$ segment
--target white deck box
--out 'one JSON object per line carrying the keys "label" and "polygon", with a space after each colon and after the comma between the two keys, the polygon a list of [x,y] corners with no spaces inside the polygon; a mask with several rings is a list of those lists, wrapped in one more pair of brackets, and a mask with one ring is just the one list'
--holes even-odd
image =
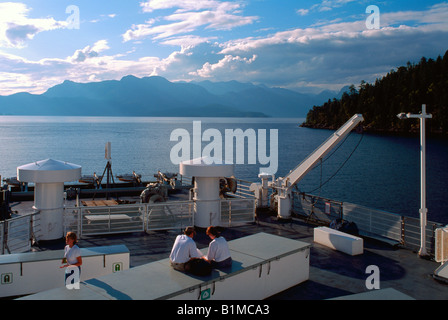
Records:
{"label": "white deck box", "polygon": [[[60,268],[62,259],[64,255],[64,250],[49,250],[45,251],[0,255],[0,274],[1,278],[0,287],[0,297],[8,297],[34,293],[61,287],[70,292],[65,285],[65,269]],[[94,278],[124,270],[129,269],[130,252],[125,245],[114,245],[108,246],[85,248],[81,248],[82,262],[80,280],[82,281]]]}
{"label": "white deck box", "polygon": [[326,227],[318,227],[314,229],[314,242],[318,243],[331,248],[345,253],[353,256],[358,255],[363,253],[363,239],[359,237],[355,236],[333,229]]}

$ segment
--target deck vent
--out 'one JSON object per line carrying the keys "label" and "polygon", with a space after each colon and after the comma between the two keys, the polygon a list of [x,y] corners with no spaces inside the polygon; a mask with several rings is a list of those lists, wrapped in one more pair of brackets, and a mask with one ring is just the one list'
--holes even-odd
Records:
{"label": "deck vent", "polygon": [[40,212],[40,231],[38,236],[38,240],[53,240],[63,238],[63,204],[64,182],[75,181],[81,178],[81,166],[63,161],[48,159],[43,160],[17,167],[17,179],[22,182],[35,182],[34,197],[34,209]]}
{"label": "deck vent", "polygon": [[437,228],[435,231],[435,258],[436,262],[444,263],[444,262],[448,260],[448,228],[447,226],[442,228]]}

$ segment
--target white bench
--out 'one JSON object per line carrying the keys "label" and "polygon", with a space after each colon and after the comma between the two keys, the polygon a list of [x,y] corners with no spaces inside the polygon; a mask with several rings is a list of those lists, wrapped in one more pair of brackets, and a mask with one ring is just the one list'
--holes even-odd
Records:
{"label": "white bench", "polygon": [[318,227],[314,229],[314,242],[318,243],[331,248],[345,253],[353,256],[358,255],[363,253],[363,239],[359,237],[355,236],[333,229],[326,227]]}
{"label": "white bench", "polygon": [[[309,276],[309,257],[311,244],[265,233],[260,233],[253,235],[229,241],[229,247],[233,261],[231,268],[213,270],[211,275],[202,277],[190,275],[173,269],[170,265],[168,258],[136,267],[125,271],[100,277],[82,282],[79,290],[68,290],[64,288],[54,289],[25,297],[21,299],[46,299],[53,300],[57,299],[80,300],[84,299],[95,300],[152,300],[157,299],[192,300],[205,299],[220,300],[258,300],[266,298],[307,280]],[[203,252],[208,249],[204,247]]]}
{"label": "white bench", "polygon": [[[8,297],[27,294],[31,294],[55,288],[62,287],[68,291],[65,286],[65,269],[60,268],[62,259],[64,255],[64,250],[47,250],[38,252],[30,252],[14,254],[0,255],[0,297]],[[124,245],[113,245],[111,246],[106,246],[86,248],[81,248],[81,254],[83,262],[81,269],[80,281],[94,278],[124,270],[129,269],[129,249]]]}
{"label": "white bench", "polygon": [[126,214],[110,214],[112,215],[104,214],[98,214],[96,215],[85,215],[85,218],[88,220],[88,224],[90,224],[90,222],[96,221],[100,221],[102,222],[112,220],[126,220],[130,221],[132,218],[132,217]]}

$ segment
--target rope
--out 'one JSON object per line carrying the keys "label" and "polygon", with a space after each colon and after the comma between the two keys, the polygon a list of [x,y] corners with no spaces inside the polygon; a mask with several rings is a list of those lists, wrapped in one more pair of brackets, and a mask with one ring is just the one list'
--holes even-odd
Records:
{"label": "rope", "polygon": [[[321,187],[328,183],[331,179],[335,177],[338,173],[344,166],[348,161],[357,149],[362,141],[364,136],[364,132],[363,132],[357,144],[345,161],[342,164],[336,171],[333,175],[328,178],[323,184],[322,181],[321,181],[320,186],[310,191],[304,192],[305,193],[311,193],[317,190],[323,188]],[[321,178],[322,180],[322,164],[323,162],[321,160]],[[335,153],[333,152],[329,157],[333,155]],[[339,145],[338,149],[340,147]]]}

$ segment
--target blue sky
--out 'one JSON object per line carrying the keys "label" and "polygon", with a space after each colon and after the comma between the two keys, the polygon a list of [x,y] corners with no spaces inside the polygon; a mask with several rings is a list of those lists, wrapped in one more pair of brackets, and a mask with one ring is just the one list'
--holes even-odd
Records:
{"label": "blue sky", "polygon": [[[371,1],[333,0],[306,1],[292,0],[139,0],[81,0],[30,0],[0,3],[0,96],[24,91],[38,94],[65,80],[84,82],[120,79],[130,74],[140,77],[158,75],[173,81],[226,81],[233,80],[286,88],[304,92],[319,92],[326,89],[337,90],[346,85],[359,84],[361,80],[371,82],[409,61],[418,62],[422,56],[434,58],[448,50],[448,1]],[[372,13],[365,13],[370,4],[379,8],[379,29],[366,26]]]}

